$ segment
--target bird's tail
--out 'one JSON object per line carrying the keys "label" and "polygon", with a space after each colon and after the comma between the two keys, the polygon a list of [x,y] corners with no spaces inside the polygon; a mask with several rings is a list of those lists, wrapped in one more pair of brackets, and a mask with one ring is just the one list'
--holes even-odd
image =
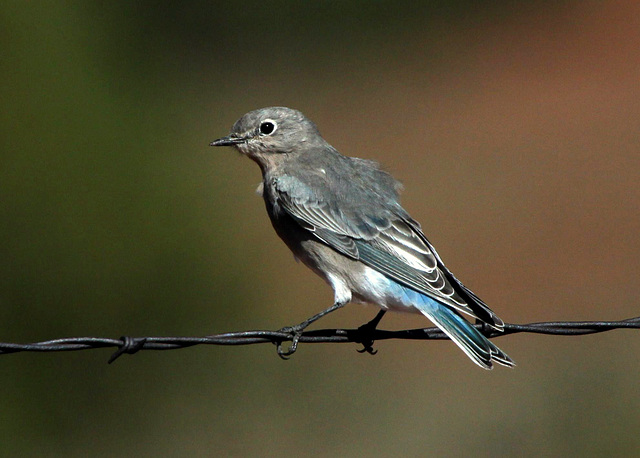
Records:
{"label": "bird's tail", "polygon": [[416,296],[411,298],[413,305],[436,325],[477,364],[486,369],[493,369],[493,361],[502,365],[510,367],[515,365],[514,361],[505,353],[484,336],[466,320],[450,308],[423,294],[410,290],[409,295]]}

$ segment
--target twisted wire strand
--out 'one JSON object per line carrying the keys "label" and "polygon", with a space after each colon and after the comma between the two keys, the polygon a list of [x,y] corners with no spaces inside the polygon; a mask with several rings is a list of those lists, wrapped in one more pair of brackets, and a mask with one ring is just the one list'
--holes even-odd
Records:
{"label": "twisted wire strand", "polygon": [[[0,355],[22,352],[49,352],[76,351],[103,348],[117,348],[108,361],[110,364],[123,354],[133,354],[143,350],[172,350],[186,348],[198,345],[247,345],[267,343],[279,344],[294,339],[290,332],[257,330],[233,332],[199,337],[136,337],[124,336],[118,339],[94,337],[71,337],[24,344],[0,342]],[[490,338],[519,333],[533,333],[551,335],[583,335],[610,331],[616,329],[640,329],[640,316],[619,321],[561,321],[524,324],[505,324],[503,333],[493,330],[481,324],[474,325]],[[414,340],[449,339],[437,327],[394,331],[384,330],[364,331],[360,329],[325,329],[305,331],[299,339],[299,343],[363,343],[393,339]]]}

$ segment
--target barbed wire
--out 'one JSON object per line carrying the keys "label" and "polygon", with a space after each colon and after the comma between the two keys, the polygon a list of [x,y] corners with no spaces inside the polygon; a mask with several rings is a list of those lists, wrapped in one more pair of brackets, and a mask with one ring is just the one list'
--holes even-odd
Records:
{"label": "barbed wire", "polygon": [[[142,350],[170,350],[181,349],[199,345],[247,345],[269,343],[280,345],[284,342],[292,341],[294,336],[290,332],[258,330],[225,333],[200,337],[134,337],[124,336],[118,339],[93,337],[80,337],[64,338],[25,344],[0,342],[0,355],[22,352],[49,352],[76,351],[103,348],[118,348],[107,361],[111,363],[124,354],[134,354]],[[322,329],[303,332],[299,339],[299,343],[357,343],[365,345],[363,350],[373,354],[371,345],[376,341],[395,339],[412,340],[432,340],[449,339],[446,335],[436,327],[394,331],[363,328],[355,329]],[[503,332],[496,331],[483,324],[475,324],[476,328],[482,331],[485,336],[491,338],[520,333],[532,333],[552,335],[583,335],[604,332],[616,329],[640,329],[640,316],[620,321],[569,321],[542,322],[526,324],[505,324]]]}

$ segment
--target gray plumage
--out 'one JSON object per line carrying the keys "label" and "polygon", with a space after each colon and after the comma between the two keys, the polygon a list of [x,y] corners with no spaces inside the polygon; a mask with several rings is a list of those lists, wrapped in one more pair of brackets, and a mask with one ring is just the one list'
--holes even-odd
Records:
{"label": "gray plumage", "polygon": [[[399,204],[400,183],[373,161],[343,156],[322,138],[315,125],[298,111],[283,107],[269,107],[247,113],[234,124],[230,135],[212,142],[211,146],[233,146],[260,165],[263,176],[262,193],[270,219],[277,233],[297,257],[332,286],[335,296],[335,304],[328,312],[353,300],[376,304],[385,309],[419,312],[427,316],[448,335],[474,362],[487,369],[492,367],[492,361],[512,367],[513,361],[458,314],[462,312],[498,330],[502,330],[503,322],[478,297],[461,283],[446,267],[416,221]],[[325,312],[301,324],[295,331],[299,332]]]}

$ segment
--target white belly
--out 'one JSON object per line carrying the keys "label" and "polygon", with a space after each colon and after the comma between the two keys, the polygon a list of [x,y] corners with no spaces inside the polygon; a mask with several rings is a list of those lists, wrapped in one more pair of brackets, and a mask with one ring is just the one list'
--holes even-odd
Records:
{"label": "white belly", "polygon": [[[407,289],[399,285],[374,269],[364,266],[364,272],[361,271],[357,279],[351,278],[347,278],[343,285],[350,290],[353,301],[373,304],[379,306],[384,309],[415,313],[420,313],[415,304],[411,296],[418,294],[412,291],[411,294],[407,294]],[[336,291],[335,285],[332,285]]]}

